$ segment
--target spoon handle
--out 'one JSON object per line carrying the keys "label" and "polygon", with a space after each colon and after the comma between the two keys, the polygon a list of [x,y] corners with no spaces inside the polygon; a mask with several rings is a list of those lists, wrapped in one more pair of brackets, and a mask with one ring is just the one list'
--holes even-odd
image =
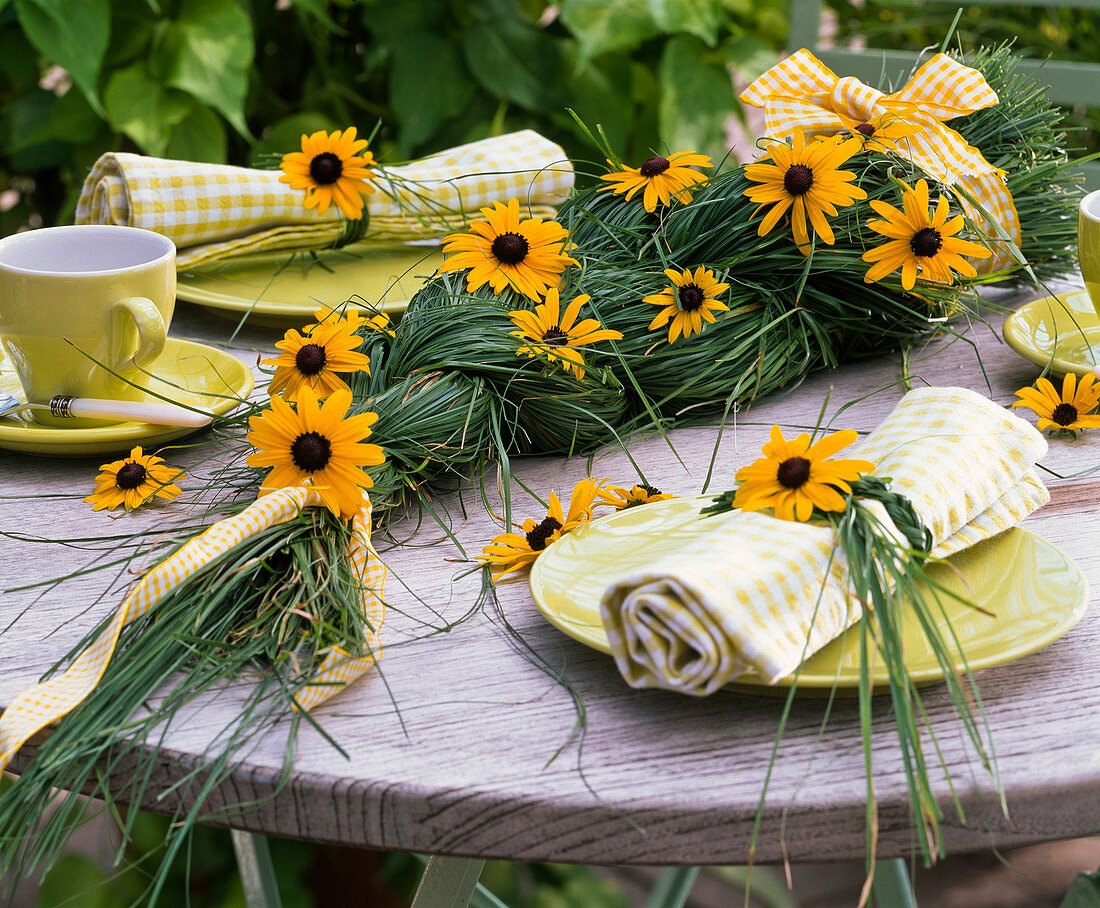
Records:
{"label": "spoon handle", "polygon": [[97,399],[93,398],[55,397],[50,401],[49,408],[52,415],[64,417],[123,420],[145,422],[162,425],[201,428],[213,420],[212,414],[197,412],[167,403]]}

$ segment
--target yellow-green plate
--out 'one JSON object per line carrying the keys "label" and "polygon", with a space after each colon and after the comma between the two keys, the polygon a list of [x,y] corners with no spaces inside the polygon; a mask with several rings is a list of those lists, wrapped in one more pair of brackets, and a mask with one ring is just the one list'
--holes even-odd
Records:
{"label": "yellow-green plate", "polygon": [[1100,322],[1087,291],[1081,290],[1058,295],[1046,296],[1022,306],[1007,318],[1003,326],[1003,335],[1009,346],[1026,359],[1041,367],[1050,363],[1053,373],[1060,375],[1072,372],[1078,375],[1089,374],[1100,361]]}
{"label": "yellow-green plate", "polygon": [[[937,623],[946,632],[949,621],[973,670],[1008,662],[1034,652],[1067,632],[1082,616],[1087,604],[1087,582],[1075,563],[1051,543],[1017,527],[950,558],[950,566],[933,566],[928,570],[937,581],[993,613],[992,618],[943,596],[945,616]],[[707,520],[699,518],[699,509],[708,498],[681,498],[626,509],[580,526],[548,547],[533,565],[529,585],[538,608],[551,623],[571,637],[602,652],[611,653],[599,613],[599,601],[610,582],[650,563],[707,532]],[[809,695],[834,688],[853,690],[859,682],[859,637],[858,626],[805,661],[796,684]],[[916,683],[939,681],[944,675],[914,619],[903,626],[906,665]],[[761,693],[790,686],[793,676],[770,686],[758,677],[743,674],[733,686]],[[871,676],[886,681],[885,669],[880,664]]]}
{"label": "yellow-green plate", "polygon": [[313,312],[322,305],[333,309],[350,300],[360,302],[360,308],[375,308],[392,315],[403,311],[409,300],[444,260],[439,246],[359,243],[339,248],[309,252],[255,254],[190,270],[180,270],[177,276],[177,297],[209,308],[221,316],[237,321],[246,316],[250,323],[273,327],[299,327],[313,320]]}
{"label": "yellow-green plate", "polygon": [[[237,406],[252,391],[254,379],[248,367],[231,354],[207,345],[170,337],[160,356],[134,382],[151,392],[146,399],[157,402],[164,397],[181,404],[201,407],[222,416]],[[195,428],[162,426],[139,422],[122,422],[90,428],[66,428],[41,425],[21,412],[0,419],[0,448],[31,454],[62,457],[79,457],[128,452],[137,444],[147,449],[195,432]],[[25,400],[18,379],[0,347],[0,390],[13,394],[20,400]]]}

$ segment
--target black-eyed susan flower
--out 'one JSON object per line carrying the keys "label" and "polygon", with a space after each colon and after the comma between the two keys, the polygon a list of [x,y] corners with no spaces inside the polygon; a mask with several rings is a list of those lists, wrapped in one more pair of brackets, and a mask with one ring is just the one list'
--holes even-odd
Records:
{"label": "black-eyed susan flower", "polygon": [[337,390],[349,390],[341,375],[363,370],[369,372],[370,358],[356,351],[363,339],[354,333],[363,320],[353,311],[347,318],[323,318],[305,335],[292,328],[274,345],[282,351],[277,358],[262,361],[275,367],[268,393],[280,394],[288,400],[297,400],[301,387],[309,387],[318,398],[325,398]]}
{"label": "black-eyed susan flower", "polygon": [[856,440],[858,434],[851,430],[833,432],[811,445],[809,434],[805,433],[788,442],[779,426],[772,426],[769,442],[762,447],[763,456],[737,472],[736,478],[739,482],[732,506],[748,512],[773,507],[776,518],[804,521],[810,518],[815,507],[823,511],[842,511],[846,505],[843,494],[851,491],[850,483],[874,469],[874,464],[866,460],[850,459],[829,460],[832,456]]}
{"label": "black-eyed susan flower", "polygon": [[603,504],[613,506],[617,511],[645,504],[673,499],[675,496],[643,483],[638,483],[629,488],[613,486],[602,487],[597,489],[597,495]]}
{"label": "black-eyed susan flower", "polygon": [[494,581],[511,572],[529,567],[547,546],[574,528],[592,517],[594,501],[601,483],[595,479],[589,478],[576,484],[571,495],[568,511],[564,511],[556,494],[550,492],[547,514],[540,522],[528,517],[518,528],[522,533],[509,532],[497,535],[478,558],[485,563],[492,565],[491,570]]}
{"label": "black-eyed susan flower", "polygon": [[1013,403],[1013,407],[1024,407],[1030,409],[1039,416],[1038,426],[1040,430],[1048,429],[1053,434],[1067,434],[1071,436],[1084,429],[1100,427],[1100,415],[1091,413],[1100,404],[1100,387],[1095,386],[1096,376],[1090,373],[1078,379],[1072,372],[1064,376],[1060,395],[1052,383],[1044,377],[1036,381],[1037,388],[1025,387],[1015,392],[1021,399]]}
{"label": "black-eyed susan flower", "polygon": [[389,317],[383,313],[377,313],[366,319],[364,323],[364,327],[370,330],[383,334],[392,339],[395,335],[395,331],[391,328]]}
{"label": "black-eyed susan flower", "polygon": [[536,218],[520,219],[519,200],[512,197],[506,205],[496,202],[480,211],[485,219],[471,222],[470,232],[450,235],[446,238],[443,250],[447,257],[439,270],[444,272],[468,269],[467,288],[472,292],[487,283],[496,294],[508,287],[533,300],[538,300],[549,288],[558,284],[561,274],[569,264],[579,264],[567,254],[571,247],[566,229],[556,222]]}
{"label": "black-eyed susan flower", "polygon": [[860,141],[864,151],[871,151],[883,153],[897,152],[900,145],[904,148],[907,140],[920,131],[920,127],[903,119],[898,113],[887,110],[866,121],[858,122],[854,120],[847,124],[852,136]]}
{"label": "black-eyed susan flower", "polygon": [[759,206],[757,210],[771,206],[758,228],[759,237],[768,234],[789,210],[794,240],[805,255],[809,253],[809,226],[825,244],[833,245],[835,237],[826,217],[836,216],[838,210],[866,197],[866,192],[853,182],[857,174],[837,169],[861,149],[862,143],[859,139],[844,140],[834,137],[806,141],[803,132],[795,132],[790,146],[782,142],[772,142],[762,157],[743,168],[746,179],[762,185],[748,187],[744,194]]}
{"label": "black-eyed susan flower", "polygon": [[[690,151],[676,153],[667,157],[655,156],[648,159],[638,168],[627,167],[623,170],[602,175],[600,179],[615,184],[606,188],[617,194],[624,194],[628,200],[643,190],[643,206],[647,212],[654,212],[658,202],[668,207],[673,200],[685,204],[690,203],[693,197],[688,188],[709,179],[706,175],[692,168],[699,167],[709,168],[713,166],[709,156]],[[614,163],[609,160],[608,164],[614,167]]]}
{"label": "black-eyed susan flower", "polygon": [[250,466],[272,468],[261,484],[261,493],[284,487],[309,484],[318,490],[330,511],[346,520],[358,513],[362,505],[362,489],[370,489],[374,484],[363,468],[381,464],[385,460],[383,449],[378,445],[364,442],[377,418],[375,412],[347,416],[353,398],[349,390],[337,390],[321,405],[309,385],[303,385],[298,396],[297,411],[279,397],[271,397],[271,408],[259,415],[250,417],[248,439],[256,451],[245,459]]}
{"label": "black-eyed susan flower", "polygon": [[520,310],[509,312],[510,317],[519,330],[510,333],[529,342],[517,348],[517,355],[545,359],[559,364],[567,371],[572,371],[579,380],[585,376],[584,359],[579,347],[605,340],[620,340],[623,336],[621,332],[603,328],[599,320],[590,318],[576,322],[582,306],[589,301],[590,295],[577,295],[561,314],[558,288],[547,290],[545,302],[537,305],[534,310]]}
{"label": "black-eyed susan flower", "polygon": [[649,325],[647,330],[654,330],[669,324],[668,340],[671,345],[682,333],[685,339],[696,333],[701,333],[703,321],[715,323],[714,312],[729,311],[729,307],[715,299],[729,288],[729,284],[717,281],[712,271],[700,265],[693,273],[689,268],[682,271],[668,269],[664,272],[672,284],[656,294],[642,298],[644,302],[663,307]]}
{"label": "black-eyed susan flower", "polygon": [[903,211],[883,201],[871,200],[871,207],[885,220],[871,220],[866,224],[869,229],[886,237],[889,241],[864,253],[861,259],[874,263],[865,274],[865,281],[874,282],[901,268],[903,289],[912,290],[919,272],[922,278],[948,284],[954,281],[953,271],[967,277],[976,276],[976,269],[963,256],[983,258],[992,254],[985,247],[956,237],[965,224],[962,214],[948,220],[949,206],[944,196],[940,195],[934,212],[930,212],[928,183],[922,178],[913,189],[906,184],[902,195]]}
{"label": "black-eyed susan flower", "polygon": [[355,126],[329,134],[322,130],[301,137],[301,151],[284,154],[280,166],[284,173],[279,179],[297,190],[304,190],[306,194],[304,204],[306,208],[316,207],[319,215],[324,215],[333,201],[347,218],[354,220],[362,217],[363,205],[362,195],[373,193],[376,188],[369,182],[375,174],[369,168],[374,162],[372,153],[366,152],[367,140],[356,138]]}
{"label": "black-eyed susan flower", "polygon": [[184,471],[164,465],[163,459],[152,455],[145,455],[141,447],[133,447],[128,457],[102,465],[96,478],[94,493],[83,500],[93,505],[93,510],[113,509],[122,504],[128,510],[136,508],[155,497],[171,500],[181,495],[181,489],[175,483],[185,475]]}

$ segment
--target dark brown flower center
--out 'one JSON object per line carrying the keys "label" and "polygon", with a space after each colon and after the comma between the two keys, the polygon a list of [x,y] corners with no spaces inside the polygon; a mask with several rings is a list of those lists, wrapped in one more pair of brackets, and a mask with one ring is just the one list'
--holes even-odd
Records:
{"label": "dark brown flower center", "polygon": [[518,264],[527,256],[530,247],[526,238],[514,232],[506,232],[496,237],[493,242],[491,248],[493,255],[502,263],[512,265]]}
{"label": "dark brown flower center", "polygon": [[787,489],[798,489],[809,480],[811,464],[809,460],[799,457],[792,457],[782,462],[779,466],[777,472],[777,481]]}
{"label": "dark brown flower center", "polygon": [[790,195],[797,196],[803,195],[810,190],[814,183],[813,171],[804,164],[794,164],[789,167],[784,176],[784,188]]}
{"label": "dark brown flower center", "polygon": [[869,123],[865,122],[860,124],[856,127],[856,131],[868,138],[872,137],[876,131],[875,127]]}
{"label": "dark brown flower center", "polygon": [[640,483],[633,486],[632,493],[636,489],[640,489],[644,492],[644,496],[631,498],[626,501],[625,508],[632,507],[646,503],[646,499],[662,494],[658,488],[645,484]]}
{"label": "dark brown flower center", "polygon": [[526,539],[532,551],[540,551],[545,548],[548,538],[556,531],[561,529],[562,525],[557,519],[551,516],[547,516],[543,521],[526,533]]}
{"label": "dark brown flower center", "polygon": [[120,468],[116,475],[116,484],[119,489],[126,490],[134,489],[141,485],[147,475],[147,470],[143,465],[133,462],[129,462]]}
{"label": "dark brown flower center", "polygon": [[640,175],[647,178],[652,178],[666,171],[670,167],[670,163],[667,158],[659,156],[649,158],[640,166],[639,171]]}
{"label": "dark brown flower center", "polygon": [[569,335],[563,331],[557,325],[548,329],[543,336],[543,343],[556,346],[568,345]]}
{"label": "dark brown flower center", "polygon": [[293,462],[299,469],[310,473],[323,469],[331,459],[331,445],[328,439],[314,431],[300,434],[291,445],[291,454]]}
{"label": "dark brown flower center", "polygon": [[342,174],[343,165],[339,157],[331,152],[324,152],[314,157],[310,163],[310,177],[317,185],[329,185],[338,181]]}
{"label": "dark brown flower center", "polygon": [[919,257],[931,257],[936,255],[944,244],[939,232],[930,227],[925,227],[916,232],[910,240],[910,246],[913,254]]}
{"label": "dark brown flower center", "polygon": [[317,344],[306,344],[301,347],[295,357],[295,364],[298,371],[303,375],[312,376],[321,372],[326,364],[327,358],[325,348]]}
{"label": "dark brown flower center", "polygon": [[697,285],[693,283],[681,286],[678,291],[679,304],[682,311],[689,312],[695,311],[701,307],[706,299],[704,291]]}
{"label": "dark brown flower center", "polygon": [[1055,407],[1051,415],[1051,420],[1061,426],[1068,426],[1077,420],[1078,416],[1078,409],[1072,404],[1064,402]]}

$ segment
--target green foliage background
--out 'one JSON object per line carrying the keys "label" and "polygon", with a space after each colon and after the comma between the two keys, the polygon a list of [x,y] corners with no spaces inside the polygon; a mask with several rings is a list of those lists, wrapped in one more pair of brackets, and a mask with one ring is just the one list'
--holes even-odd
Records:
{"label": "green foliage background", "polygon": [[572,107],[585,121],[602,124],[614,149],[628,160],[646,156],[650,150],[694,148],[721,158],[725,150],[724,122],[738,106],[729,73],[752,79],[773,63],[786,33],[785,0],[564,0],[554,5],[532,0],[0,0],[0,184],[17,191],[0,204],[0,236],[27,224],[52,224],[70,217],[80,183],[97,156],[106,150],[128,150],[181,159],[248,164],[269,153],[296,150],[301,132],[357,125],[362,134],[382,123],[374,148],[386,160],[406,159],[488,135],[530,126],[561,143],[575,159],[594,159],[598,153],[565,110]]}

